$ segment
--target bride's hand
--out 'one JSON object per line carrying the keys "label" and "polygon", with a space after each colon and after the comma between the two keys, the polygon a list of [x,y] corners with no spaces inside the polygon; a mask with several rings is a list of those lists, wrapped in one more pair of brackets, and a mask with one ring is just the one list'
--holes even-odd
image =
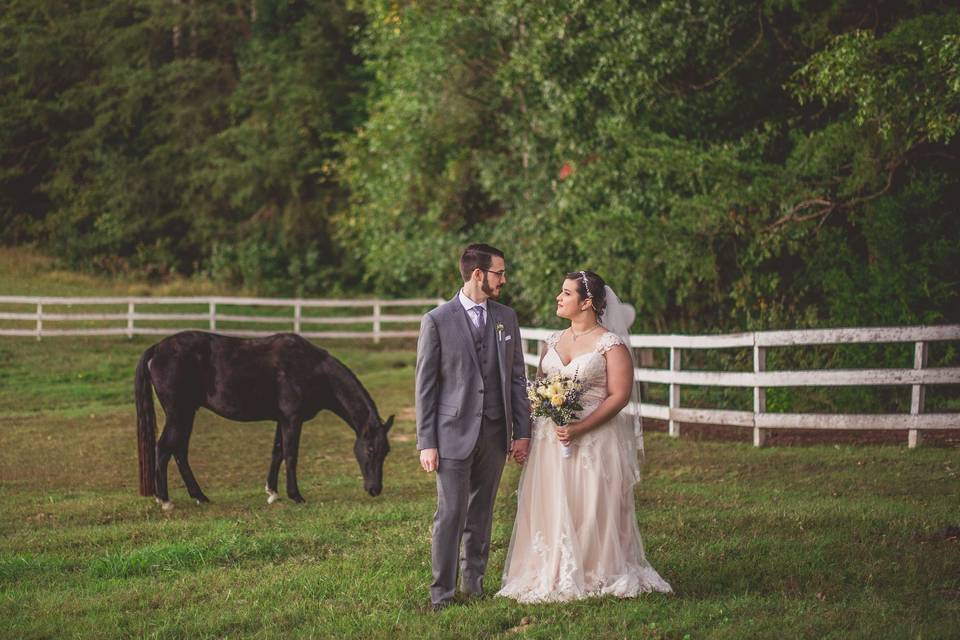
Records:
{"label": "bride's hand", "polygon": [[580,434],[579,423],[570,423],[555,430],[559,441],[564,445],[568,445]]}

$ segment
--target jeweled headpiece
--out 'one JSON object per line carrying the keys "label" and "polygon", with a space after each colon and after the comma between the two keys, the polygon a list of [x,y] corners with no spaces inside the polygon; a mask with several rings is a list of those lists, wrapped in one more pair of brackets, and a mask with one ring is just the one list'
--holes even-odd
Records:
{"label": "jeweled headpiece", "polygon": [[579,273],[580,275],[586,291],[587,297],[588,298],[592,299],[593,297],[590,291],[587,277],[585,271],[581,270]]}

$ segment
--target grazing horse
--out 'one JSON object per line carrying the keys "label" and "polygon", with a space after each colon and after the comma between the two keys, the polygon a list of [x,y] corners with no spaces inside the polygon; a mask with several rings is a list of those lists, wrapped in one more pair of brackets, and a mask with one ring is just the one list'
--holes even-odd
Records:
{"label": "grazing horse", "polygon": [[[209,501],[200,488],[188,464],[188,448],[196,411],[202,406],[223,417],[239,421],[273,420],[277,423],[266,487],[270,504],[278,499],[277,485],[280,462],[285,464],[287,496],[296,502],[304,502],[297,485],[296,469],[302,424],[326,408],[341,417],[356,433],[354,452],[364,479],[364,488],[372,497],[381,494],[383,462],[389,450],[387,435],[393,423],[393,416],[382,422],[372,398],[354,374],[336,358],[297,335],[286,333],[263,338],[238,338],[198,331],[184,331],[166,338],[146,349],[139,362],[135,378],[141,496],[154,495],[165,511],[174,508],[168,494],[167,466],[173,455],[190,496],[200,503]],[[152,386],[167,416],[162,435],[157,441]]]}

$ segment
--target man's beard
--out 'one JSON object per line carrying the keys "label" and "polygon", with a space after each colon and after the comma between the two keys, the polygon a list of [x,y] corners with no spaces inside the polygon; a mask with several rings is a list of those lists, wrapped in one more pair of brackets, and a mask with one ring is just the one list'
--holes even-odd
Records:
{"label": "man's beard", "polygon": [[489,283],[489,274],[484,273],[484,278],[483,282],[481,286],[483,292],[490,298],[494,298],[494,299],[499,297],[499,291],[497,287],[492,287]]}

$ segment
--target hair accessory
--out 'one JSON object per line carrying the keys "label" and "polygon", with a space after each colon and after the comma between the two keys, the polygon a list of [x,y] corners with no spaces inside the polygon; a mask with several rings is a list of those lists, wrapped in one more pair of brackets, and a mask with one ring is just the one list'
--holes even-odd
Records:
{"label": "hair accessory", "polygon": [[579,272],[587,294],[587,298],[593,299],[593,297],[590,290],[587,277],[585,271],[582,270]]}

